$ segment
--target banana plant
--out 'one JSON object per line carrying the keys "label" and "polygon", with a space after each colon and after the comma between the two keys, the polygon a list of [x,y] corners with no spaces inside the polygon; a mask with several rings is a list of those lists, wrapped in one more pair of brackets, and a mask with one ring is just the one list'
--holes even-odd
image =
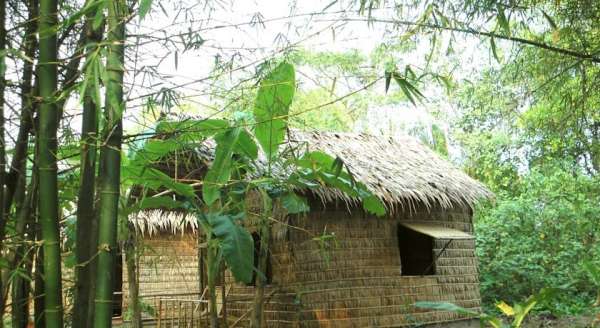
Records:
{"label": "banana plant", "polygon": [[[169,197],[155,197],[143,198],[135,208],[140,210],[154,206],[167,207],[183,207],[195,212],[206,239],[208,284],[210,300],[211,328],[218,325],[216,309],[216,279],[221,263],[225,262],[235,279],[247,283],[251,282],[254,270],[258,271],[251,326],[262,327],[262,311],[270,232],[274,204],[280,203],[290,215],[309,211],[308,201],[293,190],[308,190],[323,187],[337,188],[351,196],[362,200],[364,209],[379,216],[385,213],[384,204],[362,184],[354,180],[350,172],[344,170],[343,161],[319,151],[308,151],[297,157],[289,156],[290,152],[282,149],[288,128],[288,116],[295,89],[295,75],[293,65],[284,62],[278,65],[262,79],[257,94],[252,121],[240,114],[238,120],[189,120],[181,122],[162,122],[150,133],[161,137],[144,141],[134,153],[131,160],[123,169],[124,175],[132,180],[131,185],[141,184],[149,190],[170,189],[186,200],[178,203]],[[196,194],[192,186],[176,181],[152,165],[175,152],[196,147],[207,139],[215,141],[214,157],[202,181],[201,197]],[[259,195],[261,207],[256,227],[261,239],[261,247],[258,253],[258,268],[254,268],[254,243],[251,235],[243,223],[247,216],[245,202],[251,192]]]}

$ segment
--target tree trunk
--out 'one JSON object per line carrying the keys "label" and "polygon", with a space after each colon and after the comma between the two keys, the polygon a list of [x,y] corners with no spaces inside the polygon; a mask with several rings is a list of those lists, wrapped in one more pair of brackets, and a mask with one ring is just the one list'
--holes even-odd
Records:
{"label": "tree trunk", "polygon": [[96,291],[94,321],[94,327],[99,328],[110,327],[113,307],[113,274],[115,263],[118,215],[118,207],[120,188],[120,172],[122,132],[122,113],[124,109],[123,94],[124,54],[126,5],[123,0],[110,0],[108,4],[108,39],[107,71],[105,120],[101,151],[101,170],[98,239],[98,255],[96,281]]}
{"label": "tree trunk", "polygon": [[[19,181],[17,177],[23,173],[22,168],[25,164],[27,156],[29,135],[33,126],[34,98],[33,72],[34,68],[34,63],[23,59],[23,73],[20,84],[21,100],[21,111],[19,121],[19,129],[13,152],[10,168],[6,178],[6,193],[4,203],[5,211],[9,211],[12,205],[13,197]],[[27,0],[28,20],[25,30],[25,34],[22,46],[26,57],[34,59],[38,45],[36,32],[37,30],[38,0]]]}
{"label": "tree trunk", "polygon": [[40,106],[39,121],[38,149],[39,155],[39,220],[43,239],[44,259],[44,295],[46,328],[62,328],[63,324],[60,239],[58,207],[57,170],[57,136],[58,118],[56,105],[57,77],[57,44],[55,28],[57,21],[57,0],[40,0],[39,31],[40,38],[39,45],[39,63],[38,70],[40,97],[42,102]]}
{"label": "tree trunk", "polygon": [[139,297],[139,279],[137,267],[138,267],[137,244],[137,240],[134,228],[128,221],[127,225],[128,231],[128,238],[124,244],[124,250],[126,258],[126,265],[128,281],[129,301],[129,307],[131,310],[132,315],[131,320],[131,328],[142,328],[141,315],[141,311]]}
{"label": "tree trunk", "polygon": [[255,284],[255,295],[253,303],[253,309],[251,319],[250,326],[254,328],[261,328],[263,325],[263,319],[264,291],[267,281],[268,262],[270,239],[270,222],[268,219],[272,214],[272,204],[270,198],[266,193],[262,193],[263,204],[262,215],[259,228],[260,246],[258,257],[258,268],[259,274],[257,274]]}
{"label": "tree trunk", "polygon": [[[4,197],[5,195],[4,190],[5,180],[6,164],[5,141],[4,113],[5,107],[5,89],[6,85],[5,76],[5,57],[3,56],[1,60],[3,61],[2,66],[4,68],[0,74],[0,187],[0,204],[4,204]],[[6,18],[6,1],[2,1],[0,5],[0,52],[6,51],[6,43],[7,33],[5,24]],[[7,216],[3,206],[0,206],[0,236],[4,238],[4,230],[6,226],[8,216]],[[2,238],[0,242],[4,239]]]}
{"label": "tree trunk", "polygon": [[[6,187],[3,207],[7,214],[11,211],[14,199],[17,231],[16,240],[24,240],[22,230],[17,227],[26,225],[24,221],[30,219],[31,209],[36,207],[35,202],[31,202],[34,191],[29,187],[26,199],[22,196],[25,192],[27,147],[33,122],[33,72],[34,64],[29,61],[23,60],[23,73],[20,84],[21,100],[21,108],[19,128],[9,171],[6,177]],[[37,46],[36,32],[37,28],[37,1],[33,0],[27,2],[28,12],[28,22],[25,29],[25,33],[21,47],[27,58],[34,58]],[[27,311],[28,307],[27,302],[18,303],[19,297],[28,297],[28,287],[31,282],[23,280],[20,276],[15,276],[12,299],[16,301],[12,305],[13,324],[16,328],[20,324],[18,320],[22,320],[22,315],[27,321],[28,315]],[[11,272],[15,269],[15,265],[20,261],[19,257],[14,260],[14,253],[9,253],[10,265],[2,270],[2,281],[7,282]],[[4,302],[9,287],[5,284],[2,296]],[[31,263],[26,263],[25,272],[31,272]],[[21,254],[24,250],[24,246],[20,246],[16,254]],[[34,239],[30,233],[28,237],[29,241]],[[5,235],[1,235],[0,240],[4,240]],[[33,222],[29,222],[29,226],[33,227]],[[31,257],[31,251],[27,257]]]}
{"label": "tree trunk", "polygon": [[207,279],[209,295],[209,304],[210,326],[212,328],[218,328],[219,326],[218,316],[217,309],[216,284],[216,280],[218,276],[218,271],[220,266],[218,262],[217,247],[211,244],[210,238],[208,238],[207,249]]}
{"label": "tree trunk", "polygon": [[268,254],[270,239],[270,225],[265,222],[260,226],[260,248],[258,256],[258,269],[259,273],[256,278],[254,303],[253,305],[254,309],[252,313],[251,327],[258,328],[263,326],[263,318],[264,292],[267,282],[268,260]]}
{"label": "tree trunk", "polygon": [[[34,293],[34,320],[35,328],[46,328],[46,318],[44,314],[45,305],[44,298],[45,287],[44,278],[44,268],[43,264],[44,260],[44,251],[43,247],[39,247],[41,248],[37,248],[34,265],[35,266]],[[36,234],[36,238],[39,243],[42,239],[41,238],[41,233],[39,225],[39,215],[36,219],[37,221],[35,226]]]}
{"label": "tree trunk", "polygon": [[[5,164],[4,129],[4,115],[5,97],[4,93],[5,89],[5,71],[3,69],[0,75],[0,204],[3,204],[4,200],[5,170]],[[4,52],[6,48],[6,30],[5,26],[6,14],[6,2],[2,1],[0,5],[0,52]],[[0,247],[4,238],[7,221],[7,216],[4,215],[3,206],[0,209]],[[4,291],[5,287],[0,280],[0,293],[3,293],[0,297],[0,315],[3,315],[6,303],[6,300],[4,296]],[[0,65],[4,67],[5,59],[3,55],[2,59],[3,63]],[[3,320],[0,320],[0,327],[4,326]]]}
{"label": "tree trunk", "polygon": [[[26,245],[26,241],[34,240],[35,230],[34,214],[30,210],[35,208],[37,191],[37,174],[34,173],[27,192],[26,198],[23,202],[23,205],[18,213],[16,230],[18,236],[24,236],[24,232],[27,225],[29,226],[27,240],[21,239],[23,244],[19,245],[14,257],[11,261],[11,268],[19,269],[19,266],[26,274],[30,274],[33,266],[32,262],[34,258],[35,246],[30,246]],[[29,295],[31,282],[18,275],[13,279],[12,298],[12,309],[13,327],[18,328],[26,328],[28,323],[29,315]]]}
{"label": "tree trunk", "polygon": [[[80,186],[78,194],[75,253],[77,264],[75,282],[74,304],[78,304],[73,311],[73,328],[83,328],[91,326],[93,317],[92,313],[94,305],[92,301],[92,285],[95,280],[94,272],[95,268],[93,261],[97,246],[93,235],[98,231],[92,227],[97,227],[95,203],[96,196],[95,191],[95,184],[97,145],[97,134],[98,126],[97,117],[99,104],[94,103],[92,94],[95,90],[88,89],[85,93],[83,103],[82,131],[80,161]],[[88,59],[102,40],[102,30],[93,28],[90,21],[94,19],[95,13],[88,13],[85,33],[87,40],[86,50]]]}

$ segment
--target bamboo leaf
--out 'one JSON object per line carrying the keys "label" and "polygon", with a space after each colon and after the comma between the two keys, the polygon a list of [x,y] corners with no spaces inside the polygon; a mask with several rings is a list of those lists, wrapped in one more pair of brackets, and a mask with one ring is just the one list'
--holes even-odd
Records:
{"label": "bamboo leaf", "polygon": [[133,185],[138,185],[146,187],[153,190],[158,190],[164,188],[174,191],[177,194],[192,199],[196,197],[193,187],[188,184],[178,182],[166,174],[157,169],[134,164],[131,161],[128,165],[123,166],[122,170],[123,180],[129,181]]}
{"label": "bamboo leaf", "polygon": [[[106,0],[96,0],[94,1],[90,1],[85,4],[85,6],[62,21],[61,26],[60,24],[60,29],[65,29],[79,21],[81,18],[89,13],[101,11],[105,4]],[[51,30],[44,30],[42,35],[46,35],[46,33],[51,33],[56,32],[56,28],[52,28]]]}
{"label": "bamboo leaf", "polygon": [[385,92],[387,93],[389,88],[393,73],[389,71],[386,71],[385,74]]}
{"label": "bamboo leaf", "polygon": [[338,2],[338,0],[334,0],[321,10],[323,12],[324,12]]}
{"label": "bamboo leaf", "polygon": [[549,16],[546,12],[542,10],[542,13],[545,18],[548,22],[552,28],[552,29],[556,30],[558,27],[553,18]]}
{"label": "bamboo leaf", "polygon": [[424,98],[424,95],[413,85],[404,77],[398,74],[394,74],[394,79],[402,91],[411,103],[416,106],[416,100]]}
{"label": "bamboo leaf", "polygon": [[92,29],[97,30],[100,28],[104,20],[104,10],[103,12],[104,7],[104,3],[102,3],[97,9],[95,13],[94,18],[92,24]]}
{"label": "bamboo leaf", "polygon": [[503,8],[499,5],[497,7],[497,16],[496,16],[498,24],[504,31],[507,35],[510,35],[510,24],[506,16]]}
{"label": "bamboo leaf", "polygon": [[490,38],[490,42],[492,53],[497,62],[500,63],[500,59],[497,52],[497,48],[496,46],[495,39],[496,38],[492,37]]}
{"label": "bamboo leaf", "polygon": [[256,123],[255,134],[258,141],[265,152],[269,160],[275,157],[279,146],[284,140],[288,117],[289,110],[295,91],[295,74],[293,65],[284,62],[280,64],[261,81],[254,107],[254,116]]}
{"label": "bamboo leaf", "polygon": [[144,19],[146,15],[150,12],[152,4],[152,0],[142,0],[140,1],[139,10],[139,15],[140,21]]}

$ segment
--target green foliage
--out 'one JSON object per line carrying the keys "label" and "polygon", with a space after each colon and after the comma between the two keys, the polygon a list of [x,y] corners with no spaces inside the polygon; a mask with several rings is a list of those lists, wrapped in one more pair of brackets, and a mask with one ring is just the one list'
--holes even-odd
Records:
{"label": "green foliage", "polygon": [[[123,169],[124,180],[130,185],[136,185],[155,192],[166,189],[184,198],[184,202],[165,196],[144,197],[131,207],[127,213],[149,208],[186,208],[197,212],[200,225],[208,238],[207,242],[214,262],[209,263],[209,270],[215,271],[223,258],[237,280],[249,282],[252,277],[254,250],[252,238],[241,222],[246,216],[245,202],[249,192],[258,192],[263,199],[263,211],[260,215],[262,224],[269,225],[273,201],[279,201],[290,215],[309,211],[309,206],[305,198],[293,192],[294,188],[309,189],[325,186],[338,189],[363,202],[364,209],[379,216],[385,213],[384,204],[362,184],[355,181],[343,164],[343,160],[334,158],[322,152],[309,152],[296,159],[288,150],[280,150],[279,144],[284,141],[288,122],[287,115],[294,91],[294,67],[285,63],[279,65],[263,79],[257,96],[254,119],[258,123],[254,134],[244,128],[246,115],[239,115],[239,121],[211,120],[174,122],[160,120],[154,132],[161,137],[143,141],[138,145]],[[216,143],[214,159],[210,165],[202,183],[202,195],[203,203],[199,201],[192,186],[176,181],[154,166],[176,152],[190,149],[212,137]],[[259,142],[269,164],[276,164],[279,171],[275,174],[256,172],[256,166],[248,165],[259,158],[259,148],[255,140]],[[272,125],[268,122],[278,122]]]}
{"label": "green foliage", "polygon": [[139,14],[140,20],[143,20],[148,13],[150,12],[152,5],[152,0],[141,0],[139,6]]}
{"label": "green foliage", "polygon": [[571,286],[567,290],[556,297],[554,303],[547,305],[546,309],[556,314],[579,313],[589,306],[596,291],[593,282],[587,274],[583,265],[587,261],[596,261],[600,256],[600,227],[597,223],[600,219],[600,184],[597,178],[587,176],[579,172],[567,172],[557,167],[551,167],[545,170],[535,170],[524,177],[523,181],[518,184],[517,193],[499,192],[496,206],[486,206],[477,211],[475,222],[477,241],[477,254],[480,261],[481,287],[482,295],[487,305],[500,300],[515,301],[529,294],[534,290],[549,286]]}
{"label": "green foliage", "polygon": [[211,227],[211,231],[219,241],[220,249],[224,259],[236,280],[246,283],[250,283],[252,279],[254,256],[254,243],[251,235],[245,228],[235,223],[235,219],[229,215],[210,213],[206,215],[206,220]]}
{"label": "green foliage", "polygon": [[379,216],[384,215],[386,211],[383,202],[372,194],[362,183],[356,181],[348,170],[342,170],[343,163],[341,159],[336,159],[325,153],[318,151],[313,151],[305,154],[296,162],[300,169],[299,171],[291,176],[291,182],[303,188],[315,188],[314,181],[326,186],[335,188],[345,193],[349,196],[362,200],[363,207],[366,211]]}
{"label": "green foliage", "polygon": [[290,127],[302,130],[337,131],[350,131],[356,118],[362,113],[361,106],[356,105],[349,109],[343,102],[337,102],[329,104],[335,100],[335,95],[329,90],[320,88],[297,92],[294,98],[290,111]]}
{"label": "green foliage", "polygon": [[283,142],[286,132],[287,122],[289,110],[295,91],[295,73],[294,68],[291,64],[285,63],[281,63],[274,69],[261,81],[256,100],[254,110],[254,114],[256,122],[255,133],[256,137],[266,154],[268,159],[272,159],[277,153],[278,146]]}
{"label": "green foliage", "polygon": [[215,150],[215,158],[204,179],[204,183],[202,191],[203,195],[203,199],[206,204],[210,206],[220,197],[220,190],[230,179],[232,167],[231,159],[235,146],[238,142],[241,130],[241,128],[233,128],[228,130],[217,138],[217,146]]}
{"label": "green foliage", "polygon": [[416,302],[415,306],[420,308],[433,309],[443,311],[448,311],[470,316],[479,318],[482,326],[488,325],[494,328],[517,328],[521,327],[523,322],[526,317],[537,304],[547,302],[557,295],[558,290],[551,288],[541,289],[540,292],[527,298],[524,303],[517,303],[511,306],[502,301],[495,305],[507,318],[513,318],[510,324],[505,324],[501,317],[496,316],[492,314],[481,313],[458,306],[452,303],[442,302]]}
{"label": "green foliage", "polygon": [[302,197],[292,192],[289,192],[280,198],[283,206],[286,210],[288,214],[296,214],[310,211],[310,208],[305,198]]}

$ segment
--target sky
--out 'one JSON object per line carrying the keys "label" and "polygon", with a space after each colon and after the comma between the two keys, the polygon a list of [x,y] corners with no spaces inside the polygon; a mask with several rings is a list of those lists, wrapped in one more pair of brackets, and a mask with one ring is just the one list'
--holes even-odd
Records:
{"label": "sky", "polygon": [[[128,25],[128,38],[126,87],[128,100],[124,121],[125,134],[133,134],[149,129],[155,120],[157,112],[149,113],[143,105],[161,89],[173,90],[182,106],[173,105],[172,112],[184,111],[189,115],[204,115],[208,112],[218,111],[223,104],[212,93],[224,85],[215,85],[212,73],[217,58],[224,62],[234,58],[230,83],[253,74],[260,63],[267,59],[278,56],[294,46],[314,51],[337,51],[357,50],[367,56],[380,44],[398,38],[403,32],[388,24],[368,24],[364,21],[344,22],[343,18],[365,18],[357,13],[357,4],[353,1],[297,1],[243,0],[210,1],[210,7],[203,2],[183,0],[179,1],[154,1],[150,12],[143,20],[136,16]],[[450,127],[445,120],[456,110],[449,105],[443,89],[433,86],[426,86],[421,90],[427,97],[416,106],[409,103],[369,108],[367,115],[353,127],[355,131],[377,134],[402,134],[415,123],[428,126],[434,123],[446,130]],[[486,45],[482,45],[479,40],[455,36],[453,47],[456,54],[432,70],[452,68],[452,75],[458,79],[474,76],[481,68],[493,65]],[[430,42],[425,39],[416,43],[412,51],[396,55],[403,65],[425,66],[425,56],[430,52]],[[393,18],[396,14],[392,7],[384,7],[373,11],[373,17]],[[298,75],[299,82],[305,88],[316,87],[309,77]],[[74,114],[80,111],[77,98],[69,103],[69,111]],[[417,10],[403,12],[404,17],[416,20],[421,12]],[[371,88],[386,97],[384,84],[380,82]],[[185,50],[184,43],[191,44],[190,40],[202,41]],[[69,123],[75,127],[80,126],[80,120],[76,117]],[[441,44],[448,42],[450,35],[445,35]],[[355,90],[347,89],[339,92],[348,93]],[[433,112],[445,114],[433,116]]]}

